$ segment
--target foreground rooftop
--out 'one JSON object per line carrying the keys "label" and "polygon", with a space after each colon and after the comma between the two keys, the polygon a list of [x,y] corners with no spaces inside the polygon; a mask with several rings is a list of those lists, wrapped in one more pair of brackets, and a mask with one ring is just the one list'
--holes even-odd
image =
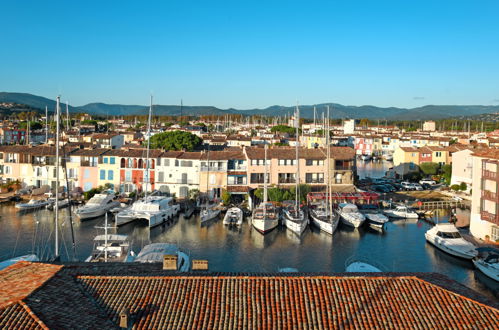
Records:
{"label": "foreground rooftop", "polygon": [[215,273],[204,272],[184,274],[161,270],[161,264],[77,263],[60,265],[24,262],[20,262],[0,272],[0,328],[88,328],[109,329],[118,328],[120,311],[128,311],[128,325],[137,328],[372,328],[497,328],[499,313],[497,305],[447,277],[434,273],[320,274],[290,273],[285,274]]}

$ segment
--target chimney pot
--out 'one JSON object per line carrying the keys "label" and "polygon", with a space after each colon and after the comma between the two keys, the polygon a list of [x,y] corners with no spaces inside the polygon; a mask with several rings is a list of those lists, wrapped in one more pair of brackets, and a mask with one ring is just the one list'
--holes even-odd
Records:
{"label": "chimney pot", "polygon": [[120,312],[119,317],[119,327],[127,329],[128,328],[129,318],[129,313],[128,309],[124,309]]}
{"label": "chimney pot", "polygon": [[177,266],[178,262],[177,263],[178,257],[177,255],[164,255],[163,258],[163,270],[177,270]]}
{"label": "chimney pot", "polygon": [[192,270],[195,270],[208,271],[208,260],[192,260]]}

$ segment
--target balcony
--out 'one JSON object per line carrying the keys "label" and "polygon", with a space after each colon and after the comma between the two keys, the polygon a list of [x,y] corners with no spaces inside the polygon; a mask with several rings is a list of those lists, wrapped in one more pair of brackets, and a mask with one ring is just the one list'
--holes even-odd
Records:
{"label": "balcony", "polygon": [[185,180],[181,179],[177,179],[176,182],[178,184],[194,184],[194,180],[190,179]]}
{"label": "balcony", "polygon": [[492,192],[487,190],[482,190],[481,195],[482,198],[493,202],[498,202],[498,195],[496,192]]}
{"label": "balcony", "polygon": [[486,211],[481,211],[481,219],[484,220],[491,222],[497,225],[499,225],[499,216]]}
{"label": "balcony", "polygon": [[314,179],[306,180],[306,183],[309,184],[321,184],[325,182],[323,178],[319,179]]}
{"label": "balcony", "polygon": [[497,172],[495,172],[488,170],[483,170],[483,171],[482,175],[484,179],[487,179],[495,181],[499,178],[497,174]]}
{"label": "balcony", "polygon": [[97,165],[97,163],[95,162],[85,161],[81,161],[80,164],[80,166],[85,167],[96,167]]}
{"label": "balcony", "polygon": [[226,167],[212,167],[202,166],[201,169],[202,172],[225,172],[227,171]]}
{"label": "balcony", "polygon": [[352,169],[352,167],[350,166],[335,166],[334,170],[339,171],[351,171]]}
{"label": "balcony", "polygon": [[226,170],[229,171],[246,171],[246,166],[232,166],[234,167],[230,167]]}
{"label": "balcony", "polygon": [[292,184],[296,183],[296,182],[295,178],[279,178],[278,183],[281,184]]}

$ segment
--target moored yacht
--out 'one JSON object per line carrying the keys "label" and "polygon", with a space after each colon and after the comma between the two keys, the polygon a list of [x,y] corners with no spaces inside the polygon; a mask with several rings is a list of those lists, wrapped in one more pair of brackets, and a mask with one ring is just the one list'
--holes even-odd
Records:
{"label": "moored yacht", "polygon": [[386,216],[394,218],[400,218],[415,219],[419,218],[418,214],[415,212],[410,208],[404,205],[399,205],[392,209],[389,209],[383,211],[383,212]]}
{"label": "moored yacht", "polygon": [[38,199],[40,200],[32,199],[27,203],[17,203],[15,206],[15,208],[21,211],[24,210],[33,210],[38,209],[44,207],[50,203],[46,200]]}
{"label": "moored yacht", "polygon": [[477,248],[479,255],[475,258],[473,260],[475,267],[487,276],[495,281],[499,282],[499,249],[486,247],[481,248]]}
{"label": "moored yacht", "polygon": [[360,211],[366,218],[366,220],[369,226],[375,229],[383,229],[385,224],[389,222],[389,218],[382,213],[382,212],[378,210],[376,206],[372,205],[364,205],[366,206],[361,206]]}
{"label": "moored yacht", "polygon": [[252,223],[253,227],[261,233],[264,234],[270,231],[278,226],[278,214],[273,204],[268,202],[266,203],[262,203],[253,211],[252,218]]}
{"label": "moored yacht", "polygon": [[200,213],[200,217],[201,223],[217,218],[220,215],[221,211],[222,210],[215,205],[208,205],[202,209]]}
{"label": "moored yacht", "polygon": [[149,227],[153,227],[171,219],[178,214],[180,207],[177,203],[176,205],[172,197],[156,196],[147,196],[133,203],[131,207],[125,209],[117,213],[115,217],[116,225],[120,226],[136,220],[147,220]]}
{"label": "moored yacht", "polygon": [[95,195],[84,205],[78,208],[75,213],[78,217],[82,220],[99,217],[105,214],[112,209],[120,205],[120,202],[116,199],[117,197],[114,191],[108,190]]}
{"label": "moored yacht", "polygon": [[301,235],[306,228],[308,224],[308,220],[305,215],[305,212],[301,209],[300,205],[293,201],[284,201],[282,208],[282,221],[285,226],[296,234]]}
{"label": "moored yacht", "polygon": [[368,258],[360,256],[353,256],[348,259],[345,263],[345,272],[357,272],[361,273],[372,272],[383,272],[382,266],[377,264]]}
{"label": "moored yacht", "polygon": [[242,225],[243,221],[243,211],[238,207],[232,207],[227,210],[227,211],[224,217],[223,224],[226,225],[235,225],[239,226]]}
{"label": "moored yacht", "polygon": [[347,203],[339,203],[337,211],[340,216],[341,221],[346,225],[356,228],[360,227],[365,221],[365,216],[360,212],[355,204]]}
{"label": "moored yacht", "polygon": [[425,237],[428,242],[445,252],[454,256],[466,259],[471,259],[477,256],[478,254],[474,245],[463,238],[456,227],[453,224],[447,223],[437,224],[425,233]]}

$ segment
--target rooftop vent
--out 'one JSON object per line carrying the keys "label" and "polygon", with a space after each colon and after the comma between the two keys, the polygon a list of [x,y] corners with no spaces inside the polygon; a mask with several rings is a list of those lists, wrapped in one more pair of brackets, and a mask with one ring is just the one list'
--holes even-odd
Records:
{"label": "rooftop vent", "polygon": [[120,312],[119,317],[119,327],[122,328],[126,329],[128,328],[129,320],[129,313],[128,309],[124,309]]}

